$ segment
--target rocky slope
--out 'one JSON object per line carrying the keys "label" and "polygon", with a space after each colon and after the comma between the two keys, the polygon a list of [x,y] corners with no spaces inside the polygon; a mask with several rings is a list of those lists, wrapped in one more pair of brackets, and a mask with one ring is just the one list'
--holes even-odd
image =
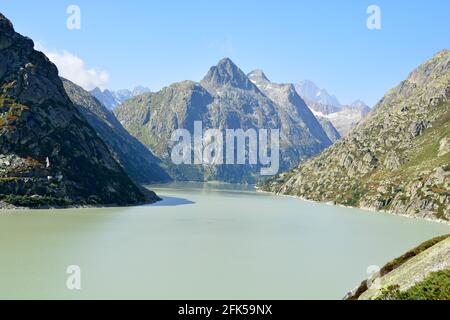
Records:
{"label": "rocky slope", "polygon": [[[450,293],[449,289],[450,281],[450,236],[447,235],[430,240],[424,243],[387,264],[376,274],[369,279],[362,282],[360,286],[348,293],[345,299],[350,300],[383,300],[412,299],[450,299]],[[439,277],[435,276],[439,273]]]}
{"label": "rocky slope", "polygon": [[385,211],[416,217],[450,221],[450,150],[449,146],[450,132],[450,50],[444,50],[420,66],[410,74],[408,78],[385,95],[368,117],[364,120],[344,138],[318,156],[287,173],[280,175],[264,184],[262,189],[276,193],[291,195],[313,200]]}
{"label": "rocky slope", "polygon": [[39,207],[96,204],[101,205],[128,205],[158,200],[155,194],[142,191],[126,174],[110,153],[105,144],[74,106],[65,91],[56,67],[40,52],[34,50],[34,44],[31,40],[16,33],[10,21],[0,13],[0,200],[5,203],[26,207]]}
{"label": "rocky slope", "polygon": [[89,92],[110,110],[113,110],[117,106],[122,103],[131,98],[146,93],[150,92],[149,88],[141,86],[138,86],[131,91],[126,89],[116,91],[107,89],[103,90],[99,88],[95,88]]}
{"label": "rocky slope", "polygon": [[66,79],[62,79],[66,91],[69,97],[80,112],[87,120],[97,133],[100,138],[104,141],[117,161],[122,165],[128,175],[135,181],[139,183],[146,184],[171,181],[169,177],[160,166],[160,159],[153,155],[149,149],[127,132],[116,118],[113,113],[104,106],[88,92],[77,85]]}
{"label": "rocky slope", "polygon": [[267,77],[262,70],[255,70],[248,74],[248,78],[268,97],[280,107],[296,121],[299,127],[309,127],[313,130],[315,130],[315,135],[320,136],[321,131],[318,127],[317,122],[321,125],[322,129],[333,143],[339,139],[340,139],[340,135],[331,122],[322,117],[315,117],[309,109],[303,100],[298,94],[293,84],[279,84],[271,82]]}
{"label": "rocky slope", "polygon": [[[116,116],[128,131],[149,147],[159,156],[166,160],[166,165],[173,178],[183,180],[217,180],[229,182],[255,182],[259,177],[260,165],[182,166],[174,166],[170,164],[170,154],[173,143],[169,140],[174,129],[183,128],[193,132],[194,121],[203,121],[203,128],[234,129],[280,129],[281,170],[286,170],[331,145],[331,141],[310,111],[306,108],[297,108],[291,104],[280,106],[269,98],[254,85],[243,71],[238,68],[230,59],[222,59],[217,66],[212,67],[200,83],[189,81],[174,84],[156,93],[145,94],[131,99],[115,109]],[[302,100],[297,95],[289,98]]]}
{"label": "rocky slope", "polygon": [[331,121],[324,117],[316,116],[317,119],[330,140],[334,143],[340,139],[341,139],[341,135],[337,129],[335,127]]}

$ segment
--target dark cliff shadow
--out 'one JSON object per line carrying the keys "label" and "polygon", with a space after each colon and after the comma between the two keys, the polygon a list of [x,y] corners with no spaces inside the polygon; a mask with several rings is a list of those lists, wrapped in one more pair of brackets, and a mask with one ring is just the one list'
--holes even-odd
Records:
{"label": "dark cliff shadow", "polygon": [[191,205],[196,203],[187,199],[165,196],[161,196],[162,199],[163,200],[150,205],[149,206],[161,207],[170,206],[174,206]]}

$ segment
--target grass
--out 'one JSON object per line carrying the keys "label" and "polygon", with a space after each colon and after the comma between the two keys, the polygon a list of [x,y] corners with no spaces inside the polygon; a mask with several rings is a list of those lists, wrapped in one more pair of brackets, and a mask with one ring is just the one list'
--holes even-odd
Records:
{"label": "grass", "polygon": [[400,291],[399,286],[391,286],[383,290],[382,291],[382,295],[376,300],[450,300],[450,267],[444,270],[432,273],[422,281],[405,291]]}
{"label": "grass", "polygon": [[409,260],[435,245],[440,242],[450,237],[450,235],[446,235],[444,236],[437,237],[423,243],[417,247],[409,251],[400,257],[390,262],[383,267],[380,272],[380,275],[383,276],[391,272],[399,267],[405,263]]}
{"label": "grass", "polygon": [[29,197],[31,196],[11,195],[4,195],[0,196],[0,200],[18,207],[37,208],[56,206],[57,207],[65,207],[75,204],[71,200],[64,198],[59,198],[47,196],[35,196]]}

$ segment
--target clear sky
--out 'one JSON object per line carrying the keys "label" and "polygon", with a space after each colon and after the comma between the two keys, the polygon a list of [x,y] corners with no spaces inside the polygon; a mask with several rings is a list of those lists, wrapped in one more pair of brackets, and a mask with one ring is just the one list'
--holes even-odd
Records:
{"label": "clear sky", "polygon": [[[80,84],[87,86],[97,85],[114,89],[131,88],[137,85],[149,86],[153,90],[185,79],[200,80],[210,67],[224,57],[229,57],[246,72],[260,67],[273,82],[297,82],[304,79],[310,79],[337,96],[344,104],[360,98],[373,106],[386,91],[404,79],[412,69],[438,51],[450,47],[450,0],[411,1],[401,0],[345,0],[340,1],[262,0],[177,0],[154,1],[132,0],[70,0],[0,0],[0,11],[11,19],[17,31],[30,37],[70,71],[75,72],[79,69]],[[67,7],[74,4],[81,8],[81,30],[70,30],[66,28]],[[381,30],[369,30],[366,25],[368,5],[377,4],[381,10]]]}

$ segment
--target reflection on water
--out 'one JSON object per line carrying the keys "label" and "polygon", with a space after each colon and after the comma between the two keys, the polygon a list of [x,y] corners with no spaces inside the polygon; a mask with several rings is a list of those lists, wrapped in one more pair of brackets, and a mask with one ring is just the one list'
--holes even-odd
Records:
{"label": "reflection on water", "polygon": [[163,196],[162,199],[162,201],[160,201],[149,206],[159,207],[157,206],[178,206],[195,204],[195,203],[189,200],[182,198],[173,197],[167,196]]}
{"label": "reflection on water", "polygon": [[[450,226],[394,216],[319,204],[254,192],[253,187],[216,184],[172,184],[151,187],[165,200],[155,205],[126,208],[26,211],[5,212],[0,215],[0,298],[51,298],[74,299],[90,298],[181,299],[338,299],[367,276],[367,266],[383,264],[425,240],[441,234],[450,233]],[[79,265],[82,272],[82,291],[69,291],[66,287],[68,265]]]}

